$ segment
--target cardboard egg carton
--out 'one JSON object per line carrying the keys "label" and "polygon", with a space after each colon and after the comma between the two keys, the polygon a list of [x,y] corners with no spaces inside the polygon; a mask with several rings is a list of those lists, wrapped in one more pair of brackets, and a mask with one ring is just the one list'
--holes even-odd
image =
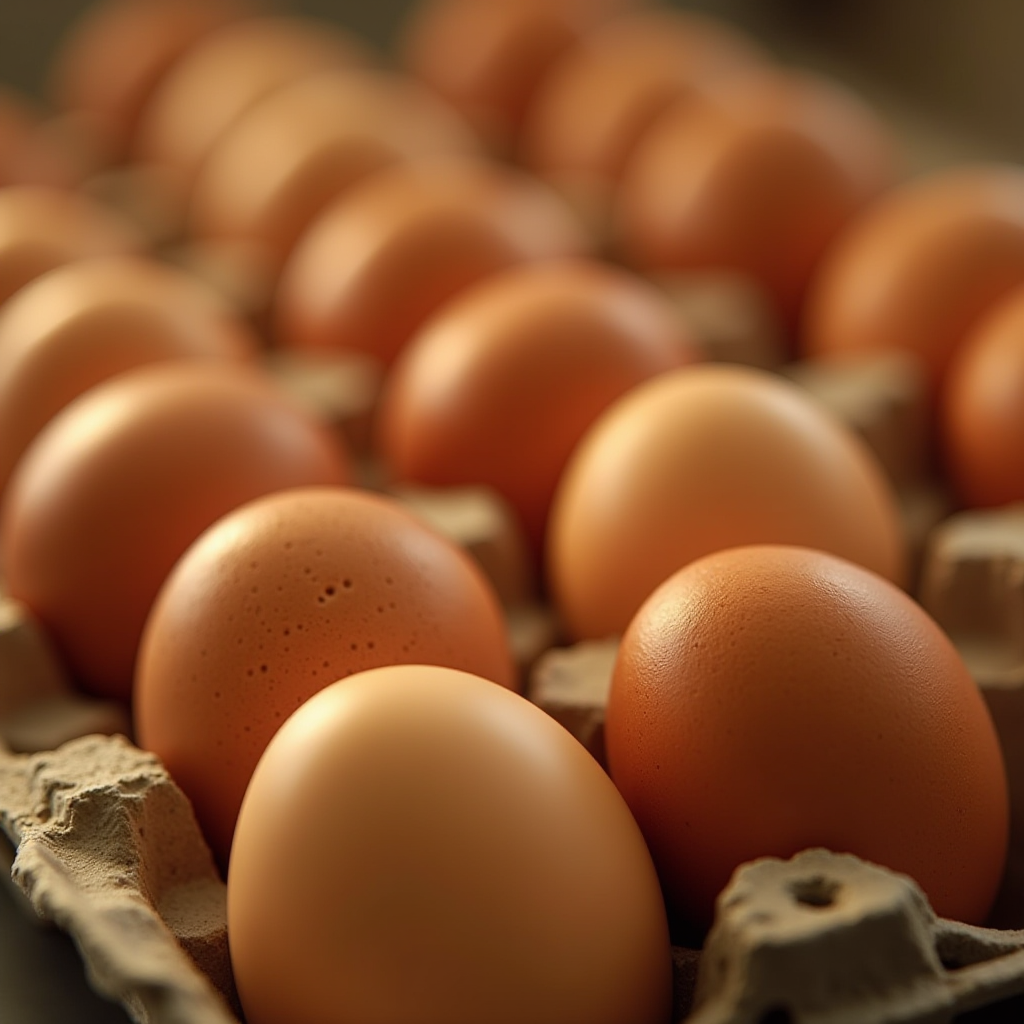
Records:
{"label": "cardboard egg carton", "polygon": [[[1012,929],[1024,923],[1024,607],[1024,508],[946,518],[923,547],[920,598],[955,640],[985,693],[1007,755],[1014,817],[1009,866],[992,922],[1000,928],[973,928],[936,918],[912,881],[851,857],[815,850],[787,861],[765,860],[741,868],[718,901],[717,921],[702,950],[674,946],[675,1023],[724,1024],[779,1022],[941,1021],[1024,991],[1024,933]],[[91,984],[144,1024],[224,1024],[240,1020],[227,949],[225,889],[187,800],[155,757],[132,746],[127,709],[77,693],[28,612],[9,598],[0,602],[0,826],[17,849],[11,877],[38,916],[66,930],[78,944]],[[541,600],[514,517],[495,494],[476,487],[444,491],[391,487],[393,495],[474,556],[501,596],[528,697],[558,720],[603,763],[603,724],[618,640],[566,645],[553,615]],[[818,389],[857,428],[876,450],[904,430],[915,407],[914,392],[882,368],[857,368],[846,381]],[[923,465],[904,459],[905,477],[928,481]]]}
{"label": "cardboard egg carton", "polygon": [[[12,876],[40,917],[63,928],[75,939],[94,989],[121,1004],[138,1024],[238,1024],[239,1013],[228,956],[224,887],[188,802],[154,756],[138,750],[122,737],[86,736],[52,751],[29,755],[0,753],[0,826],[17,847]],[[977,928],[937,918],[913,880],[846,855],[811,849],[787,861],[766,858],[741,867],[718,899],[716,920],[702,951],[673,947],[674,1024],[762,1024],[773,1019],[828,1024],[872,1021],[939,1022],[1024,992],[1024,932]]]}

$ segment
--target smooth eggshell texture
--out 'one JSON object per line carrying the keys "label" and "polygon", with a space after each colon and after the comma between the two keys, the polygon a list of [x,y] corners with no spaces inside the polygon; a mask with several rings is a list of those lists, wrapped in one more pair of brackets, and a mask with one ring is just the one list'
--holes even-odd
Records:
{"label": "smooth eggshell texture", "polygon": [[392,163],[448,154],[472,154],[479,148],[463,120],[441,100],[410,80],[390,73],[349,69],[313,74],[281,89],[254,106],[215,146],[197,179],[190,209],[190,228],[197,236],[240,239],[263,246],[280,263],[318,212],[365,177]]}
{"label": "smooth eggshell texture", "polygon": [[649,854],[624,802],[599,766],[564,729],[523,698],[461,671],[403,665],[362,673],[325,689],[291,717],[269,746],[246,795],[228,877],[228,923],[234,972],[249,1024],[318,1024],[323,1021],[415,1020],[424,1024],[664,1024],[671,1015],[671,975],[665,911]]}
{"label": "smooth eggshell texture", "polygon": [[348,66],[365,61],[365,49],[353,36],[331,24],[298,17],[265,15],[241,19],[207,35],[174,65],[155,91],[140,121],[133,153],[135,160],[165,166],[177,176],[179,187],[187,194],[201,165],[224,133],[255,103],[302,76],[335,67]]}
{"label": "smooth eggshell texture", "polygon": [[0,307],[21,287],[46,272],[64,264],[87,258],[128,254],[141,250],[141,238],[128,224],[86,197],[55,188],[36,185],[20,185],[0,189]]}
{"label": "smooth eggshell texture", "polygon": [[995,506],[1024,500],[1024,288],[1017,288],[997,302],[960,344],[951,361],[940,406],[941,436],[945,467],[960,498],[970,506]]}
{"label": "smooth eggshell texture", "polygon": [[455,298],[428,323],[392,368],[378,410],[378,448],[393,473],[401,480],[433,485],[486,484],[504,496],[519,515],[534,546],[540,550],[552,495],[569,456],[591,423],[614,400],[645,379],[698,359],[697,347],[664,296],[630,273],[591,260],[517,267],[491,277]]}
{"label": "smooth eggshell texture", "polygon": [[702,102],[682,101],[672,105],[645,134],[628,163],[617,198],[616,228],[624,255],[646,269],[728,270],[750,275],[766,289],[788,321],[795,322],[808,282],[828,244],[855,213],[892,182],[894,170],[889,134],[875,115],[855,96],[834,83],[810,75],[768,72],[737,79]]}
{"label": "smooth eggshell texture", "polygon": [[389,364],[428,317],[464,288],[504,268],[521,262],[584,254],[589,246],[580,226],[567,207],[549,188],[510,168],[469,160],[438,160],[384,170],[324,211],[297,246],[282,276],[276,300],[277,339],[283,346],[306,349],[345,349],[366,352]]}
{"label": "smooth eggshell texture", "polygon": [[618,179],[634,146],[662,110],[674,100],[713,91],[716,80],[756,71],[765,59],[753,43],[723,23],[695,13],[670,10],[643,10],[616,17],[589,32],[557,61],[544,80],[528,112],[520,144],[526,162],[537,171],[563,181],[572,180],[610,187]]}
{"label": "smooth eggshell texture", "polygon": [[194,804],[202,828],[222,864],[226,864],[238,810],[252,771],[271,736],[297,707],[328,684],[355,672],[388,664],[422,662],[469,671],[511,688],[516,682],[504,622],[495,593],[471,558],[392,500],[365,492],[339,488],[294,490],[246,504],[211,527],[187,552],[167,581],[149,619],[141,647],[134,695],[136,728],[140,743],[158,754]]}
{"label": "smooth eggshell texture", "polygon": [[912,876],[922,887],[938,915],[975,923],[983,922],[1000,884],[1009,834],[1007,784],[998,739],[981,694],[949,639],[910,597],[878,576],[833,556],[800,548],[752,547],[715,553],[679,571],[652,595],[629,625],[617,659],[607,713],[606,738],[610,771],[644,831],[670,903],[676,910],[706,925],[716,896],[737,866],[762,855],[788,857],[812,845],[850,853]]}
{"label": "smooth eggshell texture", "polygon": [[48,421],[74,398],[109,377],[143,364],[176,358],[246,359],[255,355],[258,343],[248,327],[217,296],[194,279],[170,267],[139,257],[115,257],[75,262],[51,271],[25,286],[0,310],[0,494],[24,449]]}
{"label": "smooth eggshell texture", "polygon": [[557,489],[548,534],[548,574],[555,601],[571,634],[581,638],[621,633],[647,596],[673,572],[707,553],[743,544],[765,543],[794,544],[830,551],[900,583],[906,572],[906,541],[894,496],[881,468],[863,442],[796,386],[764,371],[721,365],[686,367],[642,384],[610,406],[588,431],[574,453]]}
{"label": "smooth eggshell texture", "polygon": [[460,110],[492,149],[506,152],[514,148],[514,141],[529,105],[550,66],[592,25],[598,23],[610,9],[623,5],[622,0],[486,0],[432,0],[419,5],[407,26],[402,47],[403,61],[410,71]]}
{"label": "smooth eggshell texture", "polygon": [[1024,171],[1010,166],[962,166],[909,182],[873,204],[836,240],[809,295],[803,334],[804,348],[811,354],[851,351],[907,350],[920,358],[934,384],[938,385],[957,346],[987,309],[1009,290],[1024,281]]}
{"label": "smooth eggshell texture", "polygon": [[240,14],[243,6],[234,0],[104,0],[85,9],[64,38],[51,63],[49,89],[58,107],[82,117],[109,160],[125,156],[142,112],[161,79],[181,56],[204,36]]}
{"label": "smooth eggshell texture", "polygon": [[95,387],[71,403],[44,428],[23,456],[6,491],[0,524],[0,552],[8,593],[28,606],[51,635],[76,679],[96,694],[128,698],[141,627],[164,578],[187,547],[213,521],[240,504],[268,492],[304,485],[347,483],[350,474],[347,456],[331,434],[278,392],[268,378],[253,369],[192,360],[137,368]]}

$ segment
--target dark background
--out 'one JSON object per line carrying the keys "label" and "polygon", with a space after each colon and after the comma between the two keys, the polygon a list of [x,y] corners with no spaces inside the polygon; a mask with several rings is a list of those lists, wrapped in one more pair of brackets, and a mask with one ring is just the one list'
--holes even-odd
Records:
{"label": "dark background", "polygon": [[[933,118],[958,137],[977,140],[988,155],[1024,161],[1024,117],[1020,111],[1024,88],[1024,4],[1019,0],[690,0],[684,3],[676,3],[717,13],[756,33],[781,57],[834,72],[887,107],[890,103]],[[57,41],[91,0],[0,0],[0,79],[40,95],[43,91],[47,60]],[[386,46],[394,39],[409,0],[281,0],[271,6],[332,18]]]}

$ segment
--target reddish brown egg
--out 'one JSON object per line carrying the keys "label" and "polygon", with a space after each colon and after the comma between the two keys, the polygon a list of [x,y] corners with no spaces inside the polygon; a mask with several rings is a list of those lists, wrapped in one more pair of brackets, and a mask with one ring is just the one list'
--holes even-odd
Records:
{"label": "reddish brown egg", "polygon": [[743,367],[708,364],[680,369],[641,384],[612,404],[594,423],[573,453],[556,493],[548,535],[548,574],[554,600],[570,633],[581,638],[621,633],[649,594],[674,571],[715,550],[755,543],[793,544],[829,551],[901,583],[906,573],[906,541],[894,494],[878,462],[861,440],[794,384],[767,372]]}
{"label": "reddish brown egg", "polygon": [[134,694],[137,732],[141,745],[156,752],[194,803],[199,820],[223,866],[227,863],[235,821],[248,781],[267,743],[288,716],[320,689],[352,673],[390,664],[433,664],[470,671],[509,688],[517,682],[498,599],[475,561],[391,499],[346,488],[300,488],[247,503],[211,526],[186,552],[163,587],[144,631]]}
{"label": "reddish brown egg", "polygon": [[766,59],[753,43],[723,23],[695,13],[653,9],[616,17],[589,32],[556,62],[538,90],[523,126],[520,150],[529,166],[573,191],[605,201],[642,134],[671,102],[714,92],[716,82],[759,70]]}
{"label": "reddish brown egg", "polygon": [[407,29],[403,47],[404,61],[411,71],[462,111],[488,144],[503,152],[511,147],[535,91],[555,59],[616,6],[622,6],[623,0],[464,0],[433,0],[419,5]]}
{"label": "reddish brown egg", "polygon": [[403,166],[381,172],[323,212],[301,241],[283,273],[277,296],[277,338],[283,346],[308,349],[348,349],[367,352],[389,363],[429,315],[466,286],[516,263],[582,254],[588,248],[585,237],[566,205],[547,187],[514,170],[475,161],[446,161]]}
{"label": "reddish brown egg", "polygon": [[285,398],[265,376],[251,369],[192,361],[135,368],[86,392],[57,415],[37,437],[20,462],[5,495],[0,524],[0,552],[8,593],[28,606],[55,641],[76,679],[96,694],[128,698],[136,652],[144,621],[163,579],[190,543],[218,517],[258,495],[300,485],[343,483],[349,479],[348,459],[334,436]]}
{"label": "reddish brown egg", "polygon": [[309,76],[276,91],[241,117],[212,150],[196,181],[190,209],[190,230],[199,237],[233,239],[259,246],[279,265],[316,214],[366,176],[392,163],[448,154],[471,154],[478,146],[462,120],[446,104],[412,81],[384,72],[340,70]]}
{"label": "reddish brown egg", "polygon": [[126,222],[85,197],[53,188],[25,185],[0,189],[0,306],[21,287],[47,271],[73,261],[95,257],[128,254],[141,249],[141,239]]}
{"label": "reddish brown egg", "polygon": [[850,218],[892,180],[893,168],[888,133],[868,108],[838,85],[808,75],[780,74],[738,80],[711,100],[673,104],[650,128],[628,164],[618,199],[617,228],[623,250],[630,260],[647,269],[704,269],[737,271],[752,276],[773,296],[780,312],[793,323],[809,280],[825,248]]}
{"label": "reddish brown egg", "polygon": [[950,359],[964,336],[999,298],[1024,281],[1024,171],[1014,166],[961,166],[912,181],[873,204],[841,235],[827,257],[808,297],[803,340],[808,353],[904,349],[919,357],[935,385],[942,380]]}
{"label": "reddish brown egg", "polygon": [[942,447],[947,471],[960,498],[970,506],[992,506],[1024,501],[1024,288],[1018,287],[994,304],[978,324],[964,338],[953,355],[946,378],[940,409]]}
{"label": "reddish brown egg", "polygon": [[705,557],[673,575],[648,599],[629,625],[616,664],[607,713],[606,734],[610,771],[649,842],[668,900],[675,909],[705,925],[710,921],[715,897],[738,865],[762,856],[788,857],[812,845],[849,852],[916,878],[940,916],[983,923],[998,890],[1006,858],[1009,810],[1003,754],[984,700],[949,638],[907,594],[871,572],[823,552],[791,547],[738,547]]}
{"label": "reddish brown egg", "polygon": [[49,90],[59,108],[80,118],[110,162],[125,156],[143,110],[160,81],[183,54],[209,32],[241,14],[243,4],[234,0],[103,0],[88,7],[70,29],[52,61]]}
{"label": "reddish brown egg", "polygon": [[22,288],[0,311],[0,495],[24,449],[48,421],[75,397],[109,377],[145,363],[181,358],[244,359],[254,355],[259,344],[250,331],[223,301],[193,278],[166,266],[136,256],[79,261],[51,271]]}
{"label": "reddish brown egg", "polygon": [[600,263],[581,261],[514,268],[489,278],[449,302],[411,342],[387,379],[378,414],[378,446],[391,471],[401,480],[433,485],[486,484],[502,495],[517,512],[535,549],[540,550],[551,499],[567,460],[589,426],[608,405],[638,383],[697,358],[696,346],[663,294],[630,273]]}
{"label": "reddish brown egg", "polygon": [[334,67],[364,62],[364,47],[346,32],[330,24],[289,16],[260,16],[238,20],[207,35],[173,66],[153,95],[140,122],[133,151],[135,159],[161,166],[173,175],[182,194],[187,195],[195,176],[214,145],[242,114],[262,98],[305,75]]}

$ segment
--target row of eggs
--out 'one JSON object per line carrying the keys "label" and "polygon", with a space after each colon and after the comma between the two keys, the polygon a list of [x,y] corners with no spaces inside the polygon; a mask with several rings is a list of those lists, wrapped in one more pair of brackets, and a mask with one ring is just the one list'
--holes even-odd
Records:
{"label": "row of eggs", "polygon": [[[512,984],[507,1019],[666,1020],[668,970],[665,916],[647,847],[675,913],[703,923],[732,866],[760,852],[789,852],[815,842],[856,850],[914,874],[944,914],[981,920],[995,895],[1007,836],[1005,781],[990,721],[952,646],[888,580],[906,581],[906,548],[890,486],[868,452],[794,387],[757,370],[698,365],[701,346],[656,287],[596,258],[595,232],[641,268],[723,267],[753,276],[806,352],[892,344],[916,348],[945,403],[970,431],[961,463],[1012,478],[1014,436],[985,416],[1013,417],[1011,356],[959,398],[947,360],[982,313],[1009,299],[976,334],[1013,350],[1012,287],[1024,280],[1020,175],[1012,168],[970,169],[895,190],[867,209],[814,269],[841,227],[892,180],[883,131],[857,102],[831,85],[771,69],[753,45],[668,11],[612,13],[597,2],[425,5],[410,45],[410,65],[507,153],[522,152],[561,192],[490,160],[445,102],[391,73],[334,69],[361,49],[286,19],[241,18],[221,7],[151,2],[101,6],[62,73],[68,106],[91,115],[94,152],[132,153],[158,206],[202,241],[229,239],[273,299],[254,302],[279,347],[368,350],[388,369],[376,421],[376,449],[397,476],[434,484],[488,482],[516,508],[570,638],[626,632],[607,726],[611,772],[647,843],[599,769],[519,698],[451,672],[373,667],[430,663],[518,688],[496,599],[475,565],[387,499],[356,490],[353,456],[249,365],[260,344],[223,299],[176,270],[139,256],[139,234],[78,195],[23,185],[0,192],[0,440],[5,494],[0,546],[6,589],[36,612],[84,686],[134,700],[139,741],[158,752],[189,796],[230,881],[232,947],[250,1020],[330,1019],[338,959],[364,1006],[434,1005],[437,1019],[474,1019]],[[474,62],[429,52],[449,35],[480,59],[500,51],[501,24],[577,26],[535,51],[553,61],[550,107],[521,81],[506,121],[483,88],[446,81]],[[87,51],[130,11],[120,28],[153,63],[112,106],[102,71],[123,66]],[[434,950],[430,966],[396,989],[392,961],[411,928]],[[628,91],[608,65],[674,80],[611,125]],[[301,885],[283,886],[296,832],[319,854]],[[166,365],[124,370],[171,355],[201,353],[227,365]],[[260,936],[311,933],[290,961]],[[136,34],[148,18],[182,27],[144,47]],[[622,896],[594,925],[595,894]],[[638,58],[639,41],[654,38],[666,56]],[[257,785],[245,796],[253,769],[276,731]],[[583,95],[589,74],[610,100]]]}

